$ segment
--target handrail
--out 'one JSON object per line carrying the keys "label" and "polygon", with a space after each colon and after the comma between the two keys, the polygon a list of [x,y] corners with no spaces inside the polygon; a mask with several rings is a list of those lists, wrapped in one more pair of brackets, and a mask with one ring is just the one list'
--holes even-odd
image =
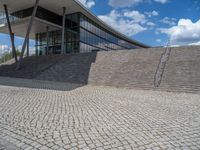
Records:
{"label": "handrail", "polygon": [[162,79],[165,69],[167,62],[169,59],[171,53],[170,40],[167,44],[165,51],[161,56],[158,66],[156,70],[156,72],[154,78],[154,87],[159,87],[161,83]]}

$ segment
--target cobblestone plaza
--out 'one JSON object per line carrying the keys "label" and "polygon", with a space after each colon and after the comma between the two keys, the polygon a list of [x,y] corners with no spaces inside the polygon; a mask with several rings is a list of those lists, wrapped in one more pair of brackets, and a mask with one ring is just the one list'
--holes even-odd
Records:
{"label": "cobblestone plaza", "polygon": [[[179,93],[173,93],[150,91],[146,91],[127,89],[119,89],[110,87],[96,86],[84,86],[80,87],[68,84],[29,80],[5,78],[0,78],[0,149],[7,149],[11,150],[22,149],[39,149],[43,150],[48,149],[70,149],[74,150],[83,149],[133,149],[182,149],[186,150],[193,149],[200,150],[200,95]],[[60,89],[55,88],[57,85]]]}

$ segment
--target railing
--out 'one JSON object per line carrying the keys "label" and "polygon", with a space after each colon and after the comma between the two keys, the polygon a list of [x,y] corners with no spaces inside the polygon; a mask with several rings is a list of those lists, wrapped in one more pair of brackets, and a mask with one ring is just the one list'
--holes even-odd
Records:
{"label": "railing", "polygon": [[161,57],[157,68],[156,71],[154,78],[154,87],[159,87],[161,83],[164,72],[167,62],[169,59],[171,52],[170,42],[168,42],[167,46],[164,53],[163,53]]}

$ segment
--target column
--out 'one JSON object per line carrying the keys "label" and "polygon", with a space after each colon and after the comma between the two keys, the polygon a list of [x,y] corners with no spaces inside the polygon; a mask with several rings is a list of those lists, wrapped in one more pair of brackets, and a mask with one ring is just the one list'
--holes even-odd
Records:
{"label": "column", "polygon": [[25,50],[25,49],[27,45],[27,41],[29,37],[32,26],[32,25],[34,21],[38,6],[40,0],[36,0],[34,8],[32,14],[31,18],[29,22],[29,24],[27,30],[27,31],[24,42],[23,44],[21,53],[18,65],[17,64],[17,69],[19,69],[21,65],[22,59],[23,61],[23,57]]}
{"label": "column", "polygon": [[62,28],[62,37],[61,50],[61,54],[65,54],[65,22],[66,18],[65,20],[66,16],[65,18],[66,12],[66,7],[63,7],[63,15]]}
{"label": "column", "polygon": [[27,44],[27,56],[29,56],[29,39],[28,37]]}
{"label": "column", "polygon": [[[15,52],[13,52],[17,50],[13,50],[16,48],[13,49],[13,46],[12,49],[12,57],[15,58]],[[11,42],[12,40],[14,44],[15,36],[14,38],[14,33],[11,33],[12,38]],[[17,55],[17,54],[16,53],[16,55]]]}

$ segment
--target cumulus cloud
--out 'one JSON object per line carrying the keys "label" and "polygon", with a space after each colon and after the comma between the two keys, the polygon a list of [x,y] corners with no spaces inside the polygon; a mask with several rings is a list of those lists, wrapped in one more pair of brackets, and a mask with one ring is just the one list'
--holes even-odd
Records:
{"label": "cumulus cloud", "polygon": [[0,45],[0,57],[4,54],[11,51],[11,48],[7,45]]}
{"label": "cumulus cloud", "polygon": [[148,17],[157,16],[159,15],[159,12],[154,10],[154,11],[149,12],[145,12],[145,13]]}
{"label": "cumulus cloud", "polygon": [[113,27],[118,31],[119,31],[124,34],[130,36],[132,36],[136,34],[146,30],[146,28],[141,25],[145,20],[145,16],[136,11],[133,11],[119,12],[115,10],[112,10],[109,14],[105,15],[102,15],[98,17],[109,25]]}
{"label": "cumulus cloud", "polygon": [[129,7],[133,5],[143,1],[144,0],[109,0],[109,5],[116,8],[123,7]]}
{"label": "cumulus cloud", "polygon": [[157,40],[155,41],[159,43],[163,41],[161,39],[157,39]]}
{"label": "cumulus cloud", "polygon": [[5,52],[7,52],[11,50],[11,48],[7,45],[0,45],[0,51]]}
{"label": "cumulus cloud", "polygon": [[154,0],[154,1],[159,3],[164,4],[168,2],[168,0]]}
{"label": "cumulus cloud", "polygon": [[159,29],[160,32],[168,35],[170,39],[171,43],[171,44],[176,45],[199,45],[200,43],[200,20],[196,22],[193,23],[190,19],[180,19],[177,25],[170,28],[165,28]]}
{"label": "cumulus cloud", "polygon": [[160,22],[171,26],[175,26],[176,24],[177,19],[173,18],[166,17],[161,20],[160,21]]}
{"label": "cumulus cloud", "polygon": [[140,13],[139,11],[126,11],[128,12],[124,12],[124,16],[132,19],[132,21],[139,23],[144,23],[145,21],[145,15]]}
{"label": "cumulus cloud", "polygon": [[130,7],[139,3],[144,2],[151,2],[152,1],[163,4],[167,3],[169,0],[109,0],[109,5],[116,8]]}
{"label": "cumulus cloud", "polygon": [[156,26],[156,24],[152,22],[147,22],[147,25],[152,27],[155,26]]}
{"label": "cumulus cloud", "polygon": [[198,42],[197,42],[189,44],[190,45],[200,45],[200,41]]}
{"label": "cumulus cloud", "polygon": [[95,1],[93,0],[77,0],[80,1],[86,8],[90,8],[94,6],[95,5]]}

